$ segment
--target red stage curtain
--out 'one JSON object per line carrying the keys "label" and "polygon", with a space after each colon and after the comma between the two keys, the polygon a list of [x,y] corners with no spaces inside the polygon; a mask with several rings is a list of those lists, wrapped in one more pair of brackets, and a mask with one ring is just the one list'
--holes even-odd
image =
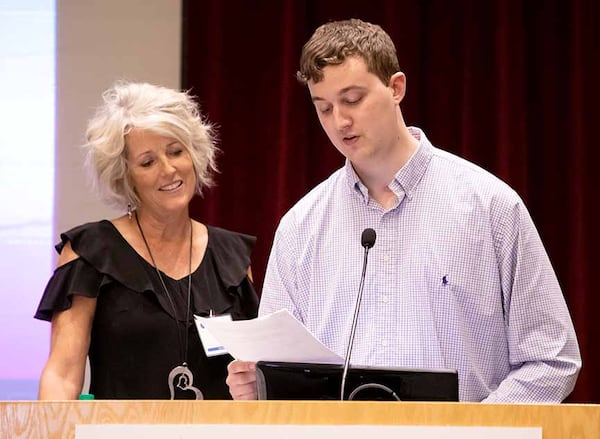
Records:
{"label": "red stage curtain", "polygon": [[600,402],[600,353],[594,346],[600,339],[600,298],[593,280],[593,270],[600,266],[596,205],[600,202],[597,179],[592,180],[598,151],[592,145],[594,106],[599,100],[599,2],[592,0],[507,1],[503,0],[425,1],[413,0],[261,1],[184,0],[182,85],[200,98],[204,113],[218,128],[221,150],[218,186],[193,203],[192,214],[201,221],[256,235],[259,240],[252,260],[255,279],[260,290],[273,234],[280,217],[300,197],[344,162],[322,131],[305,89],[294,78],[302,45],[318,25],[330,20],[360,18],[380,24],[395,40],[402,70],[407,74],[408,93],[402,107],[407,124],[422,127],[435,145],[467,158],[507,181],[525,200],[550,255],[575,323],[585,364],[570,402]]}

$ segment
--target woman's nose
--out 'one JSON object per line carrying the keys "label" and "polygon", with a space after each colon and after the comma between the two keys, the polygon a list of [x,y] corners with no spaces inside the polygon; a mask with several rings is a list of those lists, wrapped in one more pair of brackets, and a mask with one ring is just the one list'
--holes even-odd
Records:
{"label": "woman's nose", "polygon": [[167,157],[163,157],[160,161],[161,163],[161,167],[162,171],[166,173],[170,173],[174,172],[176,168],[173,164]]}

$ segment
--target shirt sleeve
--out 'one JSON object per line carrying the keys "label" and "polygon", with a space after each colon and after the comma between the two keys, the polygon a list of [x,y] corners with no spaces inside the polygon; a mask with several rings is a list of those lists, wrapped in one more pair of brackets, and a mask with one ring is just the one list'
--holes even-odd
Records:
{"label": "shirt sleeve", "polygon": [[83,260],[80,257],[70,262],[57,268],[47,284],[34,317],[41,320],[51,321],[53,314],[68,309],[72,306],[72,295],[80,295],[97,299],[100,288],[104,280],[104,276]]}
{"label": "shirt sleeve", "polygon": [[295,303],[294,298],[297,293],[297,270],[298,248],[296,227],[293,214],[290,210],[282,219],[276,231],[267,266],[259,308],[259,316],[266,315],[281,309],[286,309],[300,321],[304,323],[302,312]]}
{"label": "shirt sleeve", "polygon": [[501,276],[506,329],[509,351],[510,373],[484,401],[494,403],[513,403],[524,402],[557,403],[563,401],[573,389],[581,366],[581,357],[572,321],[557,279],[539,235],[525,206],[520,202],[511,206],[509,214],[499,219],[498,234],[495,242]]}

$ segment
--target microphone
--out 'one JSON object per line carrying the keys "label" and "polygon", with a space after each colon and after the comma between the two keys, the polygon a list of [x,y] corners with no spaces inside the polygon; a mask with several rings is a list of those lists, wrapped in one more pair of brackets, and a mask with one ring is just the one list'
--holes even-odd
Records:
{"label": "microphone", "polygon": [[362,271],[357,298],[355,308],[351,329],[350,337],[346,353],[341,384],[341,393],[340,400],[344,401],[344,392],[348,369],[352,351],[354,337],[357,324],[362,297],[369,249],[373,247],[376,239],[376,232],[371,228],[367,228],[362,232],[361,239],[361,244],[364,248],[364,255]]}
{"label": "microphone", "polygon": [[[368,253],[368,249],[372,248],[374,245],[376,238],[376,232],[371,228],[367,228],[362,232],[361,239],[361,244],[365,249]],[[366,257],[366,252],[365,255]]]}

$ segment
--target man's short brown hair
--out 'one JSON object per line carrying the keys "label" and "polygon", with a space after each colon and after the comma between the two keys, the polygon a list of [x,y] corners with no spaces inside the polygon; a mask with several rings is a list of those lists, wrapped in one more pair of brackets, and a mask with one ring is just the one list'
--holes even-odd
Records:
{"label": "man's short brown hair", "polygon": [[366,62],[368,71],[378,76],[383,83],[387,85],[392,75],[400,70],[395,47],[390,37],[380,26],[357,19],[329,22],[318,27],[303,48],[300,60],[300,69],[297,73],[297,77],[300,82],[305,83],[309,81],[318,82],[323,79],[323,68],[330,65],[338,65],[344,62],[349,56],[359,56]]}

